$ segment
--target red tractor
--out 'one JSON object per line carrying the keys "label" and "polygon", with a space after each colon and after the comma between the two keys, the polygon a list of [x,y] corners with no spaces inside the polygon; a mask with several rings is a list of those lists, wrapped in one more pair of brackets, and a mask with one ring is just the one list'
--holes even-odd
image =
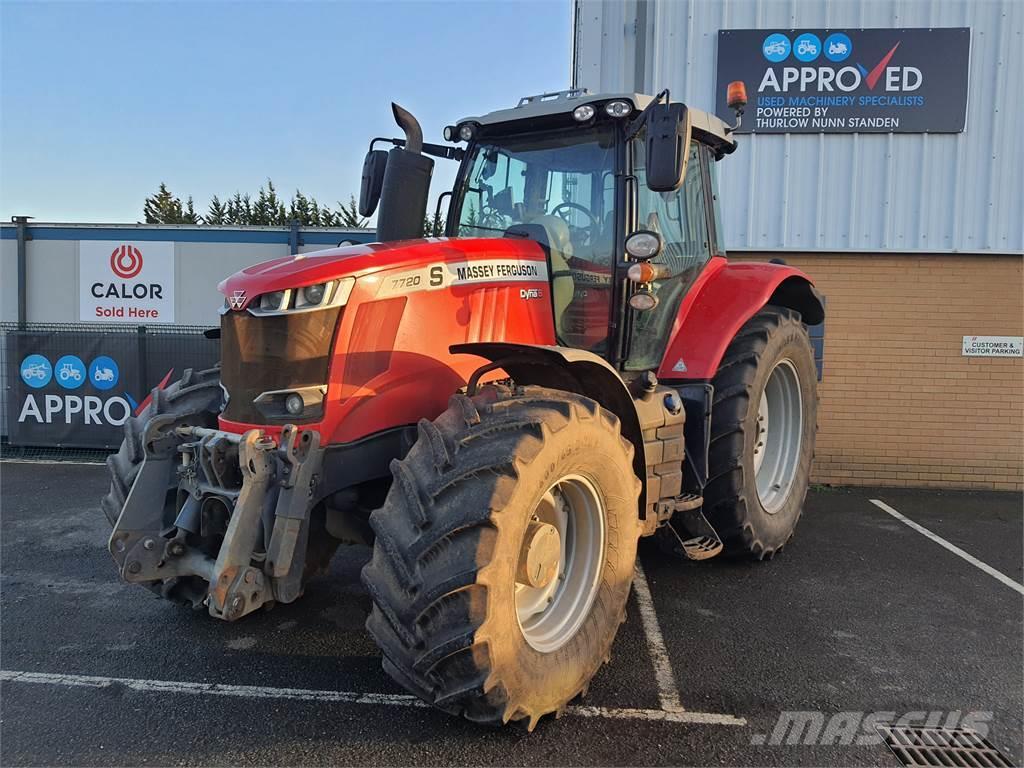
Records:
{"label": "red tractor", "polygon": [[[109,462],[112,488],[101,504],[113,528],[108,547],[124,579],[227,620],[300,597],[307,578],[325,568],[340,542],[373,545],[362,578],[374,604],[366,626],[382,650],[384,669],[408,690],[446,711],[480,722],[537,721],[583,692],[608,655],[625,613],[639,537],[655,535],[679,555],[700,560],[724,552],[767,559],[792,536],[806,495],[816,429],[816,368],[806,325],[823,321],[823,300],[804,273],[782,264],[733,263],[726,260],[718,210],[716,163],[737,148],[730,127],[714,116],[670,101],[668,93],[596,95],[576,90],[522,99],[517,107],[469,118],[445,129],[446,145],[425,144],[415,118],[394,105],[405,139],[374,140],[364,166],[360,206],[364,216],[378,210],[377,242],[285,257],[244,269],[222,282],[221,365],[153,391],[149,409],[126,424],[126,440]],[[433,161],[428,155],[460,162],[448,209],[447,238],[421,238]]]}

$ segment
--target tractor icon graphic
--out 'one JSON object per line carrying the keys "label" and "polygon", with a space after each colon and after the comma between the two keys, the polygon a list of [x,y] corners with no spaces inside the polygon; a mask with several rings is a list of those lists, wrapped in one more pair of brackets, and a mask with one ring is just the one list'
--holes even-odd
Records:
{"label": "tractor icon graphic", "polygon": [[93,377],[94,381],[101,382],[112,382],[115,378],[114,372],[112,369],[104,367],[99,367],[94,370]]}
{"label": "tractor icon graphic", "polygon": [[42,363],[35,363],[27,366],[22,370],[22,375],[26,380],[31,379],[46,380],[49,376],[46,365]]}
{"label": "tractor icon graphic", "polygon": [[777,40],[766,44],[764,47],[764,55],[785,55],[786,51],[785,44],[781,41]]}
{"label": "tractor icon graphic", "polygon": [[61,367],[58,373],[58,376],[61,381],[65,381],[73,380],[79,383],[82,379],[82,373],[72,362],[66,362]]}
{"label": "tractor icon graphic", "polygon": [[800,56],[815,56],[818,52],[817,46],[811,41],[807,39],[801,39],[798,44],[797,49],[797,54]]}
{"label": "tractor icon graphic", "polygon": [[849,50],[847,45],[841,41],[834,41],[829,43],[828,52],[829,56],[834,56],[846,54]]}

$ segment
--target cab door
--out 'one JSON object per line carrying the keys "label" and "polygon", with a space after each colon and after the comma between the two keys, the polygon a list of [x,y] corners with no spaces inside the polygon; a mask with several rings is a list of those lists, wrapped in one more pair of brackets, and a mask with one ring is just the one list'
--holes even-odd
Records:
{"label": "cab door", "polygon": [[658,300],[657,307],[646,312],[631,310],[627,355],[623,367],[627,370],[658,369],[683,298],[712,256],[720,251],[720,246],[713,241],[714,223],[709,216],[712,207],[708,203],[708,198],[713,197],[709,150],[698,142],[691,141],[684,182],[677,191],[669,193],[652,192],[646,184],[644,135],[642,131],[630,144],[635,196],[635,230],[650,230],[659,234],[663,245],[661,253],[651,261],[668,267],[669,277],[653,282],[652,289]]}

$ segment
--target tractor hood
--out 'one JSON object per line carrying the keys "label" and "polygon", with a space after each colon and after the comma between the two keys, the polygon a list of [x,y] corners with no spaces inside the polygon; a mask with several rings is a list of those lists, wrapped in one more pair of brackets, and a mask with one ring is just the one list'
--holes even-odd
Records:
{"label": "tractor hood", "polygon": [[297,288],[347,277],[358,278],[386,270],[421,267],[444,262],[468,262],[497,259],[545,262],[546,256],[540,245],[533,241],[519,238],[432,238],[426,239],[356,245],[294,255],[257,264],[235,273],[221,282],[217,289],[226,297],[226,306],[233,310],[245,310],[256,297],[263,294]]}

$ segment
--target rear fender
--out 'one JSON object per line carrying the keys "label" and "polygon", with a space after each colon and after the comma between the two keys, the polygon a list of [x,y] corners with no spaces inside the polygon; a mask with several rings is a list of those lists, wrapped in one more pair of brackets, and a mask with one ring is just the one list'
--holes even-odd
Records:
{"label": "rear fender", "polygon": [[[594,353],[570,347],[493,342],[454,344],[449,351],[454,354],[472,354],[495,362],[519,384],[531,384],[574,392],[591,398],[616,415],[620,419],[622,435],[634,445],[633,467],[638,478],[647,478],[647,470],[642,429],[634,398],[619,374],[609,363]],[[647,507],[646,488],[644,483],[641,493],[639,508],[642,518]]]}
{"label": "rear fender", "polygon": [[767,304],[779,305],[799,311],[806,325],[816,325],[824,320],[824,299],[806,274],[785,264],[767,263],[729,263],[723,258],[717,257],[712,259],[683,301],[658,372],[660,378],[671,380],[709,380],[714,376],[727,347],[743,325]]}

